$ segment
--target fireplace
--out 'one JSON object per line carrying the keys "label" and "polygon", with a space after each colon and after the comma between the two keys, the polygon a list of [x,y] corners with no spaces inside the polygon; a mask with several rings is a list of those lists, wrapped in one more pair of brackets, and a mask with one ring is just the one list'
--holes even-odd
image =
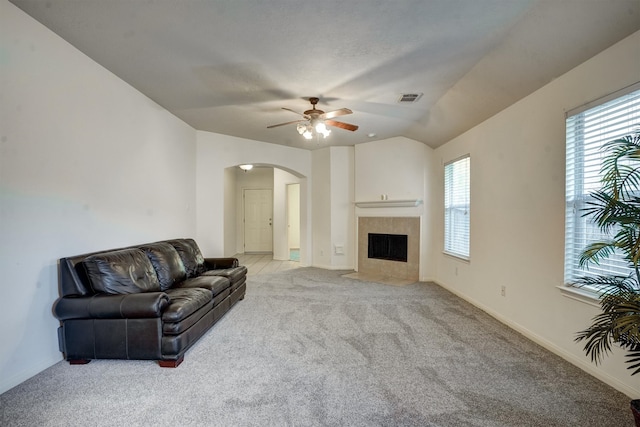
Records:
{"label": "fireplace", "polygon": [[370,217],[360,216],[358,220],[358,242],[357,246],[358,272],[363,273],[388,276],[400,279],[419,280],[420,238],[420,217]]}
{"label": "fireplace", "polygon": [[407,262],[407,246],[408,236],[406,235],[372,233],[368,233],[368,258],[380,259],[394,261]]}

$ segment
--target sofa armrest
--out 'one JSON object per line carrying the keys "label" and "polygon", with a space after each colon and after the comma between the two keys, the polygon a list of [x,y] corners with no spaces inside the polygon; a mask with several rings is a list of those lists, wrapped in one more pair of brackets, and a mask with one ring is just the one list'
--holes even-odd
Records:
{"label": "sofa armrest", "polygon": [[54,306],[54,314],[59,320],[78,319],[90,319],[94,318],[103,319],[148,318],[160,317],[169,304],[169,296],[163,292],[147,292],[143,293],[116,295],[96,295],[84,297],[62,297],[57,300]]}
{"label": "sofa armrest", "polygon": [[239,262],[237,258],[205,258],[205,265],[207,270],[224,269],[233,268],[239,266]]}

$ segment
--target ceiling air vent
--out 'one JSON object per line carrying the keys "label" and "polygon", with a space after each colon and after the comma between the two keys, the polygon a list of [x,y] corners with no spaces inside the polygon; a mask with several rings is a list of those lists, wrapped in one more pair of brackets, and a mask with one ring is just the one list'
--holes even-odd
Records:
{"label": "ceiling air vent", "polygon": [[423,94],[424,93],[404,93],[406,94],[401,94],[401,95],[398,100],[398,103],[412,103],[416,102],[420,99]]}

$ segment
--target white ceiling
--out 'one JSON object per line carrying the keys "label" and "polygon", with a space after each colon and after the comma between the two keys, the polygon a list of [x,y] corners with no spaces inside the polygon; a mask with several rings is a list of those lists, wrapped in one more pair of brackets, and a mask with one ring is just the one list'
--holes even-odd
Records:
{"label": "white ceiling", "polygon": [[[435,147],[462,133],[640,28],[640,0],[181,0],[9,0],[71,44],[196,129],[296,147],[312,149],[328,145],[351,145],[375,139],[405,136]],[[326,140],[306,142],[296,131],[295,124],[267,130],[267,126],[300,118],[282,106],[301,112],[310,108],[308,97],[320,96],[319,108],[326,111],[347,107],[354,113],[336,119],[360,126],[356,133],[335,128]],[[397,104],[401,93],[425,93],[416,104]]]}

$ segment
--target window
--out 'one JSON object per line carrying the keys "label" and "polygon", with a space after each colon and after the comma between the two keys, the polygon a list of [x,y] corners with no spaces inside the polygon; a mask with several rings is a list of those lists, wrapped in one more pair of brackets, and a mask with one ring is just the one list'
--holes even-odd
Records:
{"label": "window", "polygon": [[619,256],[614,255],[604,260],[598,265],[591,264],[587,270],[580,269],[579,264],[580,255],[587,245],[607,238],[590,219],[583,217],[583,210],[590,198],[590,193],[600,188],[600,173],[603,154],[601,149],[604,143],[631,133],[640,125],[640,83],[605,98],[567,113],[566,126],[566,208],[565,231],[565,268],[564,279],[566,284],[572,284],[577,277],[592,275],[606,275],[613,274],[626,276],[629,272],[628,264]]}
{"label": "window", "polygon": [[444,192],[445,204],[445,209],[444,252],[454,256],[469,259],[470,221],[470,157],[466,156],[462,158],[446,164],[444,170],[445,180],[445,188]]}

